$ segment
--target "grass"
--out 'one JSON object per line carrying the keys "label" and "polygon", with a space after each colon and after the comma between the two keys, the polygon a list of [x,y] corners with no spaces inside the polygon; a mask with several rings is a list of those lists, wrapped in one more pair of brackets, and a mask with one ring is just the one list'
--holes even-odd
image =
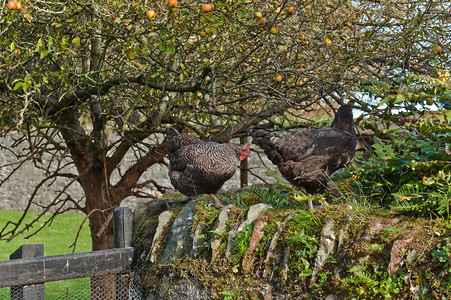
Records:
{"label": "grass", "polygon": [[[85,216],[80,214],[64,214],[56,217],[50,227],[46,227],[32,237],[26,238],[26,236],[34,232],[34,230],[19,236],[8,242],[0,240],[0,261],[5,260],[9,260],[10,255],[23,244],[44,244],[44,256],[68,254],[72,253],[73,249],[69,248],[73,243],[75,239],[77,231]],[[79,299],[89,299],[90,278],[87,278],[45,283],[45,291],[46,299],[65,299],[68,292],[68,299],[74,298]],[[88,222],[85,222],[77,242],[75,253],[86,252],[91,251],[91,241]],[[8,221],[17,221],[23,213],[15,211],[0,211],[0,230],[5,226]],[[0,291],[0,299],[9,298],[9,288],[2,288]],[[39,214],[30,212],[25,219],[25,223],[28,223]],[[33,228],[38,228],[52,215],[45,215]]]}

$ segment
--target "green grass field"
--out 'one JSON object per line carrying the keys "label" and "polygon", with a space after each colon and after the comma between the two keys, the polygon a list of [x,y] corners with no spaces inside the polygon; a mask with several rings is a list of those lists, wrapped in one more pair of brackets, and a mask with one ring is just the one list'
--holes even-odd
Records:
{"label": "green grass field", "polygon": [[[24,238],[34,231],[27,232],[23,235],[16,237],[11,242],[0,241],[0,260],[9,260],[10,253],[12,253],[23,244],[44,244],[44,256],[67,254],[72,253],[73,249],[69,248],[74,241],[78,230],[85,216],[80,214],[65,214],[57,216],[50,227],[46,227],[35,235],[27,239]],[[45,291],[46,299],[89,299],[90,278],[84,278],[64,281],[50,282],[45,284]],[[88,221],[86,221],[80,233],[76,248],[74,253],[87,252],[91,251],[91,242]],[[8,221],[16,221],[21,217],[21,212],[11,211],[0,211],[0,231]],[[0,300],[5,299],[9,299],[9,288],[0,288]],[[38,228],[52,215],[45,215],[43,219],[36,224],[33,228]],[[29,222],[39,214],[35,213],[30,213],[25,220],[25,224]]]}

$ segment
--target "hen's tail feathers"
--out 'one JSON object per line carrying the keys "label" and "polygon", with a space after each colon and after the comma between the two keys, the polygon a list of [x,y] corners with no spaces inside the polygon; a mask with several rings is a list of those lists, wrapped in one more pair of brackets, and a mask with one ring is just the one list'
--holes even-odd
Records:
{"label": "hen's tail feathers", "polygon": [[254,127],[250,130],[250,134],[253,138],[253,139],[252,143],[261,147],[262,147],[263,139],[264,141],[265,137],[271,133],[269,130],[263,127],[257,126],[259,127]]}
{"label": "hen's tail feathers", "polygon": [[263,127],[255,127],[251,129],[250,134],[253,138],[253,139],[252,143],[259,146],[265,153],[272,163],[276,165],[281,161],[281,157],[271,140],[271,131]]}
{"label": "hen's tail feathers", "polygon": [[256,126],[250,129],[250,135],[254,138],[259,137],[268,133],[270,133],[270,131],[266,128],[262,126]]}

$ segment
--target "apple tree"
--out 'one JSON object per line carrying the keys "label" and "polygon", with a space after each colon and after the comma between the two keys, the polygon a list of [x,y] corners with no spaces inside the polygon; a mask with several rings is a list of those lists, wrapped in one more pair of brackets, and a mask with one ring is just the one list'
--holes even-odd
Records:
{"label": "apple tree", "polygon": [[[112,210],[124,199],[134,194],[144,172],[152,165],[164,162],[167,149],[169,126],[187,130],[209,140],[226,141],[234,137],[245,137],[248,128],[268,119],[277,127],[288,127],[305,120],[308,111],[329,110],[349,101],[369,114],[381,114],[377,103],[407,84],[409,74],[436,76],[436,69],[449,63],[450,47],[450,4],[446,1],[350,1],[336,0],[270,1],[220,0],[202,3],[190,0],[150,1],[146,0],[54,1],[16,1],[3,2],[0,14],[0,91],[2,136],[14,134],[13,143],[0,145],[3,150],[14,152],[18,164],[1,165],[14,173],[26,161],[32,161],[46,176],[29,199],[29,205],[42,186],[52,184],[57,177],[66,180],[65,186],[57,190],[50,206],[56,207],[56,214],[71,209],[78,210],[89,216],[93,250],[113,248]],[[136,155],[136,161],[114,183],[111,178],[128,151]],[[0,239],[10,239],[24,230],[19,230],[20,220],[0,229]],[[84,193],[83,199],[77,199],[67,191],[70,185],[80,185]],[[9,176],[1,179],[0,184],[8,180]]]}

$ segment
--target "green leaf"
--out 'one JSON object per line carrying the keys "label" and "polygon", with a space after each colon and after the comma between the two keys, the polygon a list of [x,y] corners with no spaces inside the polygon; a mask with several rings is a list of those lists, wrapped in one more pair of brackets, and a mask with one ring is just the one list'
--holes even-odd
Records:
{"label": "green leaf", "polygon": [[48,50],[43,50],[40,54],[40,59],[42,59],[47,56],[48,56],[48,55],[50,51]]}
{"label": "green leaf", "polygon": [[17,82],[14,86],[13,90],[15,91],[21,88],[22,88],[23,84],[23,82]]}
{"label": "green leaf", "polygon": [[422,181],[423,185],[430,186],[434,184],[435,182],[434,178],[432,177],[423,177]]}
{"label": "green leaf", "polygon": [[394,101],[395,105],[397,103],[401,103],[406,101],[405,97],[401,94],[399,94],[396,96],[395,103]]}
{"label": "green leaf", "polygon": [[376,143],[372,145],[375,150],[374,152],[376,153],[378,157],[384,160],[386,160],[395,157],[395,153],[393,148],[389,145],[379,144],[381,143]]}
{"label": "green leaf", "polygon": [[382,100],[379,104],[380,107],[383,104],[387,104],[385,103],[392,102],[394,100],[395,100],[396,97],[394,95],[390,95],[388,96]]}
{"label": "green leaf", "polygon": [[171,45],[167,45],[166,50],[167,53],[170,54],[174,54],[175,52],[175,48],[174,46],[170,44]]}
{"label": "green leaf", "polygon": [[64,46],[66,45],[69,39],[69,36],[68,35],[64,35],[62,38],[61,45]]}
{"label": "green leaf", "polygon": [[424,100],[432,97],[434,96],[432,95],[426,94],[425,92],[421,92],[419,96],[421,97],[419,98]]}
{"label": "green leaf", "polygon": [[398,132],[401,128],[394,128],[390,129],[385,129],[381,131],[388,134],[394,134]]}

